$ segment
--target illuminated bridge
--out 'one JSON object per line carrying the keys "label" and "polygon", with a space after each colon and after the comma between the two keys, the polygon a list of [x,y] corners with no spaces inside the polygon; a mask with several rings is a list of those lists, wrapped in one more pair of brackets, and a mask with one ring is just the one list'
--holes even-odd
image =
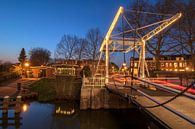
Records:
{"label": "illuminated bridge", "polygon": [[[100,73],[100,66],[101,65],[97,64],[96,72],[92,78],[83,78],[83,85],[81,90],[81,95],[87,95],[82,92],[85,88],[104,88],[113,94],[118,95],[128,100],[128,102],[136,105],[151,116],[158,121],[163,125],[168,128],[183,129],[195,129],[195,88],[194,90],[195,84],[193,81],[189,83],[184,86],[172,83],[177,82],[180,78],[151,78],[147,68],[147,65],[145,61],[146,51],[146,44],[148,40],[160,33],[161,33],[181,18],[182,14],[178,13],[174,15],[167,19],[145,26],[138,28],[132,28],[125,15],[126,11],[123,7],[120,7],[103,41],[100,51],[101,53],[100,60],[105,52],[105,74]],[[110,54],[114,52],[119,52],[126,53],[131,51],[135,51],[139,55],[138,72],[138,76],[130,75],[123,71],[123,74],[113,74],[109,73],[109,62]],[[120,18],[128,25],[129,30],[124,30],[121,32],[113,34],[115,28]],[[151,29],[148,33],[143,36],[140,35],[137,30],[144,29],[155,25],[155,27]],[[127,70],[126,62],[124,59],[123,69]],[[124,35],[132,32],[133,32],[137,35]],[[94,91],[91,91],[90,95],[96,95]],[[83,101],[87,101],[84,98]]]}

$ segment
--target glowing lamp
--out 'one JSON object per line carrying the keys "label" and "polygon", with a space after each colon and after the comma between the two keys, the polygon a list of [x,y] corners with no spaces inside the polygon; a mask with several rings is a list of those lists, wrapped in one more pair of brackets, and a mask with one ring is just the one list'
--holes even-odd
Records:
{"label": "glowing lamp", "polygon": [[123,66],[126,66],[126,63],[123,63]]}
{"label": "glowing lamp", "polygon": [[25,65],[25,67],[29,67],[31,65],[27,62],[23,65]]}
{"label": "glowing lamp", "polygon": [[28,108],[27,104],[23,104],[22,109],[23,112],[25,112],[29,109]]}

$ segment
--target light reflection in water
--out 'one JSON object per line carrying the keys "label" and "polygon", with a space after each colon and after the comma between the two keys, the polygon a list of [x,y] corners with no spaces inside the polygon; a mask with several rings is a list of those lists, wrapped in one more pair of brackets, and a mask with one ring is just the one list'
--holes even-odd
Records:
{"label": "light reflection in water", "polygon": [[27,104],[23,104],[22,109],[23,112],[26,112],[28,109],[28,105]]}
{"label": "light reflection in water", "polygon": [[[148,129],[148,127],[151,129],[157,129],[159,128],[155,125],[149,120],[139,112],[140,111],[136,109],[120,110],[90,110],[80,111],[79,109],[79,105],[76,103],[69,103],[65,102],[57,104],[42,104],[37,102],[33,102],[29,105],[23,106],[26,111],[27,112],[22,112],[20,117],[24,118],[19,122],[23,122],[19,129],[75,129],[127,129],[131,128],[136,129]],[[9,127],[6,129],[13,129],[13,127]]]}
{"label": "light reflection in water", "polygon": [[69,110],[64,109],[66,110],[64,110],[60,108],[62,107],[58,107],[58,108],[55,112],[56,114],[67,115],[71,115],[75,113],[75,109],[74,108]]}

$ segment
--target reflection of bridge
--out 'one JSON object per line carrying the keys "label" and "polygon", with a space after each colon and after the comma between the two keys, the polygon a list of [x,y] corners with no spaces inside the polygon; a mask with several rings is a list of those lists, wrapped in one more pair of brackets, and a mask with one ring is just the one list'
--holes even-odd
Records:
{"label": "reflection of bridge", "polygon": [[[132,27],[125,16],[125,11],[123,7],[120,7],[103,41],[102,45],[100,49],[101,54],[100,57],[101,59],[102,52],[105,52],[106,58],[105,57],[106,64],[105,69],[107,74],[100,77],[95,76],[92,78],[83,78],[83,84],[82,89],[91,87],[91,96],[97,93],[93,91],[93,88],[104,88],[113,93],[127,99],[131,102],[135,104],[161,123],[166,127],[177,128],[184,128],[189,129],[194,128],[195,124],[195,112],[192,111],[195,109],[195,90],[191,88],[195,85],[193,83],[187,87],[181,86],[157,79],[150,80],[145,77],[149,77],[149,75],[145,61],[145,53],[146,41],[150,40],[154,36],[160,33],[164,30],[171,25],[181,17],[181,12],[175,15],[168,19],[139,28],[136,29]],[[138,77],[127,76],[123,76],[119,75],[112,77],[109,73],[109,52],[121,52],[125,53],[130,51],[135,50],[139,56],[139,65],[138,67],[139,73]],[[124,19],[131,30],[123,30],[123,32],[116,34],[112,34],[120,16]],[[139,29],[143,29],[159,24],[161,24],[153,29],[143,36],[140,36],[137,31]],[[123,34],[130,32],[135,32],[139,38],[135,37],[128,37]],[[97,72],[99,66],[97,65]],[[123,36],[121,37],[117,37],[115,36]],[[81,91],[81,94],[85,95]]]}

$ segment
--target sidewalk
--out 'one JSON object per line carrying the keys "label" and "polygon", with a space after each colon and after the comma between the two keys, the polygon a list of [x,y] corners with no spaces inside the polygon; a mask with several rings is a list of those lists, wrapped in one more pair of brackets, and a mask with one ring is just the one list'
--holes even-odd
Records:
{"label": "sidewalk", "polygon": [[39,78],[22,78],[24,79],[19,79],[6,84],[0,86],[0,97],[9,96],[13,96],[17,91],[17,83],[21,83],[21,87],[26,87],[35,82],[39,80]]}

